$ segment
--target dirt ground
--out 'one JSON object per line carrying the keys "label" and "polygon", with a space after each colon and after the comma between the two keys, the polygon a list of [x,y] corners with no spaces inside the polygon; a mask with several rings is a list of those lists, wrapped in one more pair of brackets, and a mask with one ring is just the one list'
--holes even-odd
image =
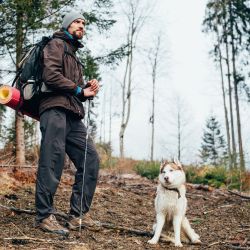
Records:
{"label": "dirt ground", "polygon": [[[69,237],[66,238],[41,231],[34,227],[34,215],[32,214],[14,212],[7,208],[13,207],[24,210],[34,211],[34,173],[30,170],[19,170],[9,173],[0,168],[0,249],[80,249],[84,250],[121,249],[137,250],[146,249],[176,249],[172,243],[160,241],[157,245],[153,246],[148,244],[155,216],[153,206],[157,182],[148,180],[132,173],[122,173],[118,174],[101,170],[100,176],[90,214],[93,219],[99,221],[103,226],[82,229],[81,233],[77,231],[71,231]],[[250,201],[222,190],[213,190],[207,191],[187,185],[188,210],[187,216],[196,232],[201,236],[202,245],[192,245],[185,243],[183,249],[250,249]],[[58,211],[67,213],[69,205],[69,200],[73,178],[70,174],[65,173],[55,199],[55,206]],[[66,223],[62,217],[57,216],[59,222]]]}

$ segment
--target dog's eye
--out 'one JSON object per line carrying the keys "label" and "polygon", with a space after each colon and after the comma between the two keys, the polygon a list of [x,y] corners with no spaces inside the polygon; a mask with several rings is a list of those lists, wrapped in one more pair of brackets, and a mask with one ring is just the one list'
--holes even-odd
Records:
{"label": "dog's eye", "polygon": [[170,169],[170,172],[173,172],[173,169]]}

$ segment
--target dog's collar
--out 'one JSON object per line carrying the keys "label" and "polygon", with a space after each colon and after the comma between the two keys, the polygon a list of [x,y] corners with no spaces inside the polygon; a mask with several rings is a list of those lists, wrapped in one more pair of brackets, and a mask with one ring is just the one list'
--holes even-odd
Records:
{"label": "dog's collar", "polygon": [[168,190],[177,192],[178,194],[178,199],[181,197],[180,192],[178,188],[168,188],[164,186],[164,188]]}

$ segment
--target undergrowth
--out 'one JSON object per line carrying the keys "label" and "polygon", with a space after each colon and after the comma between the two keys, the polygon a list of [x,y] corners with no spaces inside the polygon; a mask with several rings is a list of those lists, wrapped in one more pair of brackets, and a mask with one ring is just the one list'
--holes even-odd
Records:
{"label": "undergrowth", "polygon": [[[194,166],[184,166],[184,170],[186,175],[187,182],[195,184],[202,184],[211,186],[217,188],[223,188],[243,190],[250,190],[250,172],[242,172],[238,170],[229,171],[226,167],[222,166],[198,166],[200,167]],[[160,163],[158,162],[144,161],[140,161],[135,165],[134,169],[136,172],[138,174],[149,179],[154,179],[158,177],[159,173],[159,169]]]}

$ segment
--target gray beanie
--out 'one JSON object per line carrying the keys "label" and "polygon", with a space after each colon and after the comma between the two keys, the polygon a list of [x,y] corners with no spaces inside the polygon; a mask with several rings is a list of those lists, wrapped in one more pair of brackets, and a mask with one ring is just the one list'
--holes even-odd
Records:
{"label": "gray beanie", "polygon": [[64,16],[62,24],[62,28],[63,28],[67,29],[73,21],[77,19],[81,19],[85,20],[85,19],[82,14],[79,13],[75,11],[72,11],[68,13]]}

